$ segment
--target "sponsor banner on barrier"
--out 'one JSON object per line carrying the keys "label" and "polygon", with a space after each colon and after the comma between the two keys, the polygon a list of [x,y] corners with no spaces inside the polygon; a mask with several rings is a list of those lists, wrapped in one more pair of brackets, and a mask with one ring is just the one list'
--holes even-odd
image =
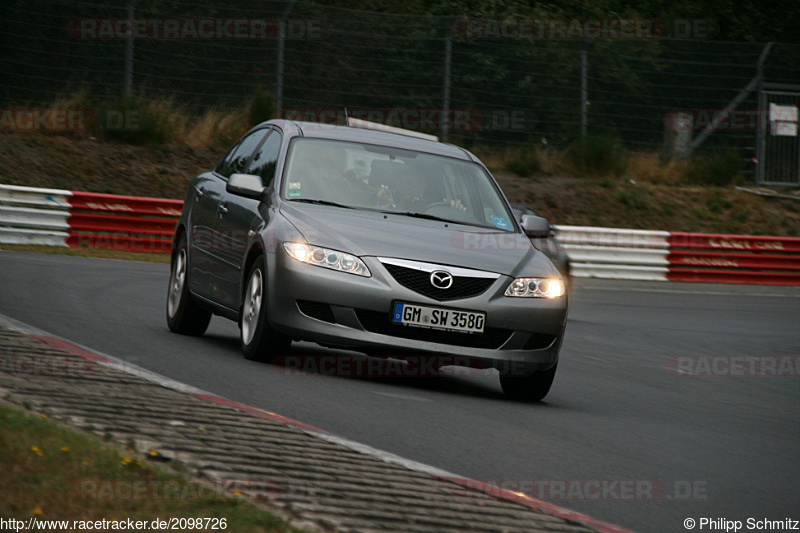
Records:
{"label": "sponsor banner on barrier", "polygon": [[692,282],[738,284],[789,286],[800,286],[800,273],[794,272],[743,270],[692,269],[683,267],[671,266],[666,276],[668,281],[679,282]]}
{"label": "sponsor banner on barrier", "polygon": [[693,233],[672,232],[668,239],[671,249],[679,248],[702,249],[712,251],[741,252],[759,252],[792,253],[800,252],[800,238],[744,235],[725,235]]}
{"label": "sponsor banner on barrier", "polygon": [[181,200],[115,195],[73,191],[68,200],[73,209],[92,211],[126,213],[141,215],[160,215],[168,217],[179,217],[182,211],[183,201]]}
{"label": "sponsor banner on barrier", "polygon": [[173,219],[164,219],[118,216],[112,216],[97,214],[73,213],[68,218],[69,228],[75,231],[122,232],[132,234],[155,235],[169,238],[173,235],[177,221]]}
{"label": "sponsor banner on barrier", "polygon": [[749,254],[735,253],[722,253],[695,251],[676,251],[672,250],[667,258],[671,265],[692,267],[697,268],[703,267],[716,268],[755,269],[786,270],[793,270],[800,271],[800,255]]}

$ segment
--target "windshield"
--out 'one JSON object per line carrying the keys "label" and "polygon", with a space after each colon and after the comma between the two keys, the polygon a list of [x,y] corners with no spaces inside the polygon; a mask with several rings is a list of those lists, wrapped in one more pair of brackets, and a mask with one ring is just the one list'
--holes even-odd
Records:
{"label": "windshield", "polygon": [[514,231],[512,217],[487,172],[478,164],[436,155],[374,145],[323,139],[298,138],[292,142],[282,185],[282,196],[289,201],[335,204],[352,208],[375,210],[449,221],[507,231]]}

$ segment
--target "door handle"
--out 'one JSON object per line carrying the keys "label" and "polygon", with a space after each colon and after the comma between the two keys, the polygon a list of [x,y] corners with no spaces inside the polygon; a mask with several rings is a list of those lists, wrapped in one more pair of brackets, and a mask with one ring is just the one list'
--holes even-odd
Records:
{"label": "door handle", "polygon": [[228,209],[226,205],[226,204],[222,203],[224,204],[219,204],[218,209],[219,217],[220,219],[224,216],[222,215],[228,212]]}

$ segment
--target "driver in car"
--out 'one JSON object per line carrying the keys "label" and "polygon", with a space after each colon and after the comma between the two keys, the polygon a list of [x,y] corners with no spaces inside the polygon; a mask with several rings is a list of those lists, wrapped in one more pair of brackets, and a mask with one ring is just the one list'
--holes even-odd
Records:
{"label": "driver in car", "polygon": [[[424,212],[426,208],[432,204],[443,202],[456,209],[466,211],[467,207],[458,199],[439,198],[423,172],[407,171],[395,163],[381,165],[394,171],[375,178],[371,177],[370,182],[375,184],[376,203],[379,208],[398,208],[403,211]],[[373,173],[378,175],[382,166],[372,165],[380,169],[376,171],[373,167]]]}

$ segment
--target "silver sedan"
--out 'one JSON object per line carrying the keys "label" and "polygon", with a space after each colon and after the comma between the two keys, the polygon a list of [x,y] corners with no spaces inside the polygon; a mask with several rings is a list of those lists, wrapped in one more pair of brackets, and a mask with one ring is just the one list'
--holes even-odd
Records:
{"label": "silver sedan", "polygon": [[266,361],[289,351],[292,340],[303,340],[384,357],[499,370],[502,389],[512,397],[538,401],[548,393],[555,374],[567,317],[567,296],[563,278],[547,257],[531,245],[530,237],[546,238],[550,225],[542,218],[526,215],[518,222],[502,192],[484,165],[469,151],[403,131],[380,131],[378,124],[355,127],[273,120],[256,126],[239,140],[213,170],[200,174],[191,182],[174,238],[171,275],[167,301],[167,322],[174,332],[201,336],[213,313],[237,321],[240,325],[242,350],[247,358]]}

